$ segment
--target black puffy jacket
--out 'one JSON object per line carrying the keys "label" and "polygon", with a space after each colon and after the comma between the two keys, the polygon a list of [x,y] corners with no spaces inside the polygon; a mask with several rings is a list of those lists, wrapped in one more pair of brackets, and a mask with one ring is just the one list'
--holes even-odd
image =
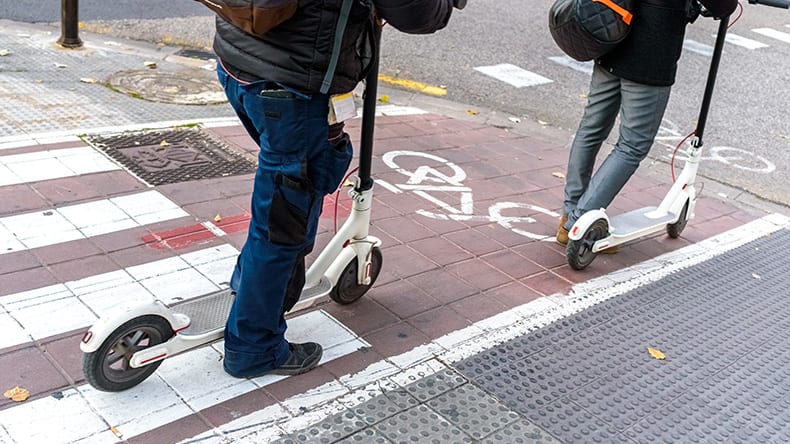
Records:
{"label": "black puffy jacket", "polygon": [[[230,73],[248,81],[263,79],[279,82],[304,92],[315,92],[319,91],[329,64],[342,0],[300,0],[297,12],[292,17],[260,37],[250,35],[217,16],[214,50],[223,65]],[[372,0],[377,14],[390,25],[401,31],[414,34],[425,34],[434,32],[444,27],[449,20],[452,10],[452,0]],[[365,0],[354,0],[343,37],[341,53],[329,93],[333,94],[351,91],[362,78],[366,62],[362,58],[361,49],[364,44],[370,23],[371,9]]]}
{"label": "black puffy jacket", "polygon": [[[674,84],[677,68],[677,62],[681,55],[686,26],[690,18],[689,8],[690,4],[689,0],[639,0],[634,2],[635,6],[632,28],[625,40],[612,51],[595,61],[614,75],[640,83],[659,86],[669,86]],[[701,0],[702,4],[709,9],[712,16],[720,17],[730,14],[737,5],[737,0]]]}

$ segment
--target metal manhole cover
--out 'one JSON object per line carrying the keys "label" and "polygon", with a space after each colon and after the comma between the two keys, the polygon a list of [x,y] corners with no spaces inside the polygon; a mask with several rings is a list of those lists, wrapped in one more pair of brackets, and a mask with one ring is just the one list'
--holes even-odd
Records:
{"label": "metal manhole cover", "polygon": [[89,136],[85,139],[91,144],[104,152],[150,185],[160,185],[187,181],[255,173],[257,164],[200,129],[176,129],[170,130],[141,132],[107,136]]}
{"label": "metal manhole cover", "polygon": [[198,69],[190,69],[177,72],[168,72],[157,69],[153,70],[132,70],[119,72],[112,75],[107,79],[107,84],[118,91],[131,96],[155,102],[188,105],[202,105],[223,103],[227,101],[225,94],[212,72]]}

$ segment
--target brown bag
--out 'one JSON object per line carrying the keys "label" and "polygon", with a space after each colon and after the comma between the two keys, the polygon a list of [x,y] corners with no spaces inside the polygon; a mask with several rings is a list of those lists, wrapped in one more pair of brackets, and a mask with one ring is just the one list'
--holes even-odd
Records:
{"label": "brown bag", "polygon": [[209,8],[222,18],[251,35],[261,36],[293,15],[297,11],[298,0],[195,0]]}

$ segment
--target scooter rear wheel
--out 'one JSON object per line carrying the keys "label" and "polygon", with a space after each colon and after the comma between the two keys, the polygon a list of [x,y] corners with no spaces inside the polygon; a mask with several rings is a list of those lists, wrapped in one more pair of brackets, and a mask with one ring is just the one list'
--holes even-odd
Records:
{"label": "scooter rear wheel", "polygon": [[598,219],[586,230],[581,239],[577,240],[569,240],[566,249],[566,257],[570,266],[576,270],[582,270],[588,266],[595,258],[598,255],[591,250],[595,242],[608,236],[609,235],[608,224],[605,219]]}
{"label": "scooter rear wheel", "polygon": [[156,370],[162,361],[158,361],[138,368],[131,368],[130,359],[135,352],[164,342],[171,338],[174,334],[170,325],[164,318],[154,315],[147,315],[131,319],[113,331],[95,352],[85,353],[83,357],[83,372],[87,381],[98,390],[113,392],[126,390],[142,382]]}
{"label": "scooter rear wheel", "polygon": [[358,264],[356,257],[351,260],[339,277],[338,282],[329,294],[331,299],[339,304],[346,305],[354,302],[363,296],[375,282],[381,269],[383,257],[380,248],[374,246],[371,251],[371,267],[370,272],[371,282],[366,285],[360,285],[357,280]]}
{"label": "scooter rear wheel", "polygon": [[688,216],[689,200],[686,201],[678,219],[676,223],[668,224],[666,227],[667,233],[670,238],[678,238],[686,226],[688,221]]}

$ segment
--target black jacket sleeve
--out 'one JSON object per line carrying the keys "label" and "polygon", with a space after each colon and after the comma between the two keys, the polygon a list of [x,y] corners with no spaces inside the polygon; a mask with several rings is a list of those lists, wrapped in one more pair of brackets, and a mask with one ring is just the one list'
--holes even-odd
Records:
{"label": "black jacket sleeve", "polygon": [[392,26],[400,31],[411,34],[429,34],[444,28],[448,22],[452,12],[453,0],[374,0],[374,5],[379,16]]}
{"label": "black jacket sleeve", "polygon": [[708,12],[709,13],[705,14],[711,16],[715,18],[720,18],[726,16],[730,14],[734,11],[737,6],[738,0],[699,0]]}

